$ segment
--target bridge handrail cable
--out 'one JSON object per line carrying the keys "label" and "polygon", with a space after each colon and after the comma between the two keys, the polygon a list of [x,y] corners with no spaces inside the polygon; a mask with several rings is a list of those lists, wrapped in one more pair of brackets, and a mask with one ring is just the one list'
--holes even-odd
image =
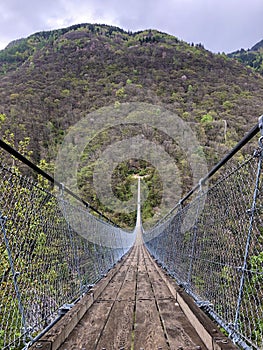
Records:
{"label": "bridge handrail cable", "polygon": [[[254,349],[261,350],[263,345],[263,291],[262,287],[263,279],[263,175],[263,116],[260,116],[258,124],[253,127],[221,161],[213,167],[207,175],[190,191],[184,197],[171,211],[152,228],[144,233],[143,237],[145,244],[152,255],[166,271],[175,278],[180,285],[193,297],[198,305],[208,312],[211,316],[228,334],[231,339],[243,349]],[[260,135],[257,146],[253,140],[260,130]],[[219,175],[208,185],[207,180],[212,178],[215,174]]]}
{"label": "bridge handrail cable", "polygon": [[156,223],[154,227],[158,226],[165,221],[181,206],[195,193],[200,189],[200,185],[205,185],[206,182],[221,169],[224,165],[246,145],[249,141],[253,139],[262,128],[263,126],[263,115],[259,118],[259,122],[249,130],[245,136],[230,150],[230,152],[221,159],[203,178],[199,179],[199,181],[175,206],[164,216]]}
{"label": "bridge handrail cable", "polygon": [[[0,276],[0,348],[12,350],[26,348],[37,340],[40,334],[52,325],[99,280],[128,252],[134,242],[135,233],[123,230],[112,221],[89,204],[22,155],[4,141],[0,139],[0,147],[49,181],[50,186],[43,185],[29,177],[18,173],[13,167],[8,167],[0,163],[0,253],[1,257]],[[53,192],[53,184],[60,190]],[[73,202],[70,196],[77,200]]]}
{"label": "bridge handrail cable", "polygon": [[87,202],[81,198],[75,193],[68,188],[66,187],[55,179],[50,175],[44,171],[38,166],[31,161],[16,150],[8,144],[2,140],[0,138],[0,147],[16,158],[23,163],[40,175],[47,179],[50,183],[55,185],[61,189],[63,186],[63,191],[67,193],[78,201],[97,214],[102,218],[113,225],[118,227],[118,225],[105,215]]}

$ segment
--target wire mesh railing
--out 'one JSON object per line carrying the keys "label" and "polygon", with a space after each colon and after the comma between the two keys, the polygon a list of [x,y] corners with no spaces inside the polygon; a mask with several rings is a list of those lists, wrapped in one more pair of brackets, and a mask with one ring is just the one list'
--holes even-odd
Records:
{"label": "wire mesh railing", "polygon": [[[9,168],[0,164],[0,249],[1,253],[0,276],[0,348],[5,349],[21,349],[36,340],[42,330],[51,325],[127,252],[134,242],[134,235],[102,220],[97,211],[96,218],[76,195],[53,180],[49,175],[45,177],[59,188],[59,195]],[[259,130],[257,125],[250,133],[250,137],[243,139],[232,152],[189,192],[170,214],[150,231],[144,234],[144,241],[150,252],[162,265],[228,333],[235,342],[245,349],[263,349],[263,264],[262,165],[263,149],[261,136],[259,149],[241,164],[230,167],[233,162],[232,156],[242,148]],[[205,187],[207,179],[213,176],[220,168],[221,176],[209,188]],[[227,170],[222,173],[223,163],[228,163]],[[40,170],[34,165],[34,171]],[[262,118],[260,127],[262,131]],[[27,165],[32,166],[28,160]]]}
{"label": "wire mesh railing", "polygon": [[[0,164],[0,251],[1,255],[0,278],[0,349],[21,349],[27,344],[33,341],[43,329],[57,320],[64,311],[79,298],[115,264],[129,249],[133,243],[133,235],[96,217],[83,208],[71,203],[62,190],[56,195],[41,187],[30,179]],[[87,236],[77,231],[78,225],[85,226]],[[68,218],[74,216],[76,225],[72,227]]]}
{"label": "wire mesh railing", "polygon": [[171,275],[175,277],[181,286],[195,298],[196,302],[210,314],[227,332],[230,338],[243,349],[263,349],[263,237],[262,166],[263,148],[261,136],[258,149],[241,164],[237,164],[234,160],[227,159],[227,164],[224,168],[220,167],[221,176],[208,189],[204,187],[203,179],[195,190],[191,192],[192,200],[187,196],[186,204],[182,201],[167,218],[157,225],[150,231],[144,233],[144,241],[149,251]]}

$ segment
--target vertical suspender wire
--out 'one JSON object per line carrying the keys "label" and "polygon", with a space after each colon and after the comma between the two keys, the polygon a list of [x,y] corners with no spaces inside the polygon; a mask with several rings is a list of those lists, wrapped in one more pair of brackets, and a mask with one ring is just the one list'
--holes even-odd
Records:
{"label": "vertical suspender wire", "polygon": [[83,291],[83,287],[86,287],[82,285],[82,278],[80,270],[80,263],[77,251],[76,244],[75,244],[71,226],[70,226],[69,222],[68,217],[66,206],[66,201],[64,195],[64,184],[61,184],[60,190],[60,194],[59,199],[62,205],[61,204],[62,209],[62,213],[66,221],[68,230],[68,234],[70,242],[73,255],[73,259],[75,267],[77,272],[79,283],[79,287],[80,295],[81,295]]}
{"label": "vertical suspender wire", "polygon": [[198,203],[197,204],[195,221],[193,231],[194,229],[194,236],[192,242],[191,252],[190,257],[190,261],[187,279],[187,286],[191,289],[190,284],[191,286],[191,282],[193,267],[194,257],[196,244],[197,238],[198,227],[198,223],[200,208],[200,203],[202,199],[203,190],[202,189],[202,178],[199,182],[199,191],[197,199]]}

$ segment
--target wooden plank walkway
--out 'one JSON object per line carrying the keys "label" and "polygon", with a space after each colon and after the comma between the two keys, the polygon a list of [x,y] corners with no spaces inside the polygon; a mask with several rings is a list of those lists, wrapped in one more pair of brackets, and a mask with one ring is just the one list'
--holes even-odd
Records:
{"label": "wooden plank walkway", "polygon": [[145,249],[143,245],[136,245],[106,287],[66,340],[59,348],[59,350],[69,350],[74,349],[87,350],[91,349],[106,350],[128,349],[141,350],[192,349],[207,349],[199,336],[186,317],[168,286],[162,274]]}
{"label": "wooden plank walkway", "polygon": [[85,296],[52,328],[29,349],[36,350],[167,350],[237,350],[236,346],[220,332],[213,322],[197,307],[193,301],[153,260],[144,246],[137,242],[128,255],[119,263]]}
{"label": "wooden plank walkway", "polygon": [[138,184],[138,199],[136,229],[136,243],[127,256],[120,262],[86,295],[52,328],[32,346],[32,350],[166,350],[232,350],[237,349],[216,327],[212,321],[198,308],[190,297],[157,265],[148,252],[142,242],[142,232],[140,206],[140,178]]}

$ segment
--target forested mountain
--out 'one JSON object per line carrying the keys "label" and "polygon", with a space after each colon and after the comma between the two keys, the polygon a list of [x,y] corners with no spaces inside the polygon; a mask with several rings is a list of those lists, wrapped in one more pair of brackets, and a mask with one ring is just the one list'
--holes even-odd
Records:
{"label": "forested mountain", "polygon": [[241,49],[232,53],[228,55],[230,58],[234,58],[246,66],[248,66],[252,68],[257,72],[258,72],[263,75],[263,40],[261,40],[261,41],[255,44],[252,48],[247,50]]}
{"label": "forested mountain", "polygon": [[[202,45],[188,44],[173,36],[154,30],[148,30],[132,33],[113,26],[91,24],[82,24],[54,31],[36,33],[24,39],[17,40],[9,44],[5,50],[0,51],[0,100],[1,132],[4,138],[19,148],[19,141],[29,140],[28,148],[32,151],[32,159],[38,163],[44,158],[52,166],[59,146],[69,127],[91,112],[105,106],[128,102],[144,102],[160,105],[174,112],[191,126],[197,135],[210,167],[238,141],[242,135],[257,122],[257,118],[263,112],[263,78],[251,69],[223,54],[214,54],[204,49]],[[129,196],[129,183],[124,180],[124,172],[141,171],[144,166],[156,177],[150,165],[135,160],[130,164],[123,164],[119,174],[116,178],[122,185],[115,189],[119,196]],[[91,175],[84,175],[85,181],[80,179],[86,200],[99,207],[100,203],[87,183],[92,181]],[[158,204],[161,197],[154,188],[147,216]],[[100,138],[94,141],[94,148],[105,147],[113,136],[112,132],[103,142]],[[186,165],[184,191],[193,186]],[[129,225],[134,218],[127,219],[121,216],[116,219],[124,221]],[[179,155],[178,162],[183,166],[183,156]]]}

